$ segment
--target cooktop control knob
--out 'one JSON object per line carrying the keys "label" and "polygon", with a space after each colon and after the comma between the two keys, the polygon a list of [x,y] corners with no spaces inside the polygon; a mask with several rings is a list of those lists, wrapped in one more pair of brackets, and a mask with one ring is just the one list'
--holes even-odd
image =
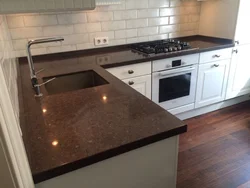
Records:
{"label": "cooktop control knob", "polygon": [[178,48],[178,50],[182,50],[182,47],[180,45],[176,48]]}
{"label": "cooktop control knob", "polygon": [[168,50],[170,51],[168,52],[170,52],[174,51],[173,50],[172,46],[171,48],[170,46]]}
{"label": "cooktop control knob", "polygon": [[165,53],[169,52],[169,50],[170,49],[166,48],[164,50]]}
{"label": "cooktop control knob", "polygon": [[179,48],[175,47],[174,46],[173,51],[177,51],[178,49]]}

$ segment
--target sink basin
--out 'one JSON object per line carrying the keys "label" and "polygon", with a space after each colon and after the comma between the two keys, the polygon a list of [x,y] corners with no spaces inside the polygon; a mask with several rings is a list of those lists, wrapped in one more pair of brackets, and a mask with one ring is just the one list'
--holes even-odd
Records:
{"label": "sink basin", "polygon": [[89,71],[81,72],[69,74],[59,75],[54,76],[50,77],[44,77],[43,79],[44,83],[50,79],[55,77],[56,79],[44,85],[49,95],[57,94],[72,91],[83,89],[100,86],[103,85],[108,84],[108,82],[93,70]]}

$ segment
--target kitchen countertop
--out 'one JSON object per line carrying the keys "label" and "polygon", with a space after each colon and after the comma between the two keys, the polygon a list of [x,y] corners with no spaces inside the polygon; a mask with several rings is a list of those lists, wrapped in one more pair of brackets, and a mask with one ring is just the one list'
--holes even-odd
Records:
{"label": "kitchen countertop", "polygon": [[[140,147],[186,132],[187,128],[186,124],[175,117],[106,71],[104,68],[119,66],[128,64],[137,63],[176,56],[176,54],[164,55],[160,57],[146,57],[140,54],[132,52],[126,45],[124,46],[107,48],[38,56],[34,58],[36,71],[44,67],[45,70],[37,75],[41,84],[41,78],[62,74],[93,70],[110,83],[108,84],[91,88],[53,95],[48,95],[44,86],[40,87],[44,96],[41,98],[35,98],[30,82],[27,58],[20,58],[20,64],[19,68],[20,76],[20,83],[19,88],[20,92],[20,120],[23,133],[23,138],[34,181],[37,183],[109,158]],[[234,46],[233,42],[229,40],[211,38],[199,36],[184,38],[194,47],[200,47],[191,53],[197,53],[212,50],[225,48]],[[182,55],[190,54],[191,52],[179,53]]]}

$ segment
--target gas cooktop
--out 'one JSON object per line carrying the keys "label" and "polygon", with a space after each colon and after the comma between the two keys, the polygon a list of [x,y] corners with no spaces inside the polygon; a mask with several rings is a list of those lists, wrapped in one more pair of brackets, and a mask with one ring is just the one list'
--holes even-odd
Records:
{"label": "gas cooktop", "polygon": [[143,54],[148,56],[153,55],[161,55],[165,53],[174,53],[182,51],[185,51],[194,50],[198,48],[194,48],[187,42],[185,42],[177,40],[172,39],[168,39],[166,40],[156,41],[143,43],[139,44],[135,44],[131,46],[132,50],[134,51],[143,53]]}

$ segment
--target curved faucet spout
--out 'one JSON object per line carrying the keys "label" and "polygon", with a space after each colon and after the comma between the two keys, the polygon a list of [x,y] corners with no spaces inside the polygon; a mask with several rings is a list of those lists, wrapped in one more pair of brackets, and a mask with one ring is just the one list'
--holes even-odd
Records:
{"label": "curved faucet spout", "polygon": [[[33,88],[35,87],[39,87],[41,86],[37,84],[33,84],[35,83],[34,80],[38,80],[35,78],[37,78],[36,73],[34,66],[34,64],[31,53],[31,46],[35,44],[47,43],[54,42],[64,41],[64,38],[60,37],[56,37],[52,38],[46,38],[36,39],[28,41],[26,51],[27,49],[27,56],[29,65],[30,75],[31,80]],[[40,89],[41,88],[38,88],[35,90],[39,92],[36,92],[36,96],[41,96]]]}

